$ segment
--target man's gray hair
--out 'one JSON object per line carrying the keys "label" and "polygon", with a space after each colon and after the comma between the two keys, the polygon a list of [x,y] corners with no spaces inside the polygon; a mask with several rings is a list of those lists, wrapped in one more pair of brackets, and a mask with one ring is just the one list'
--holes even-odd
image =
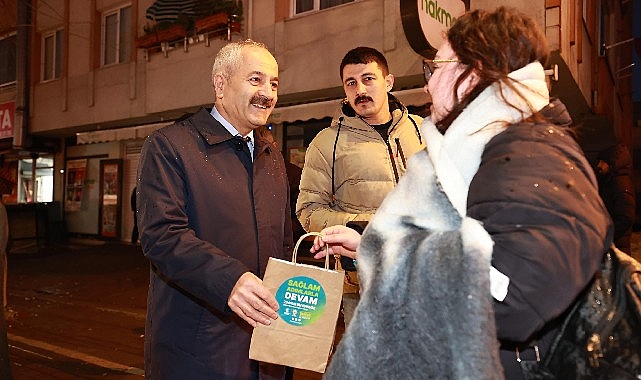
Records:
{"label": "man's gray hair", "polygon": [[232,42],[227,44],[220,49],[215,58],[212,69],[211,80],[215,91],[214,80],[214,76],[219,73],[227,80],[229,80],[236,69],[240,66],[242,58],[242,49],[248,46],[261,48],[268,50],[265,44],[248,39],[247,40]]}

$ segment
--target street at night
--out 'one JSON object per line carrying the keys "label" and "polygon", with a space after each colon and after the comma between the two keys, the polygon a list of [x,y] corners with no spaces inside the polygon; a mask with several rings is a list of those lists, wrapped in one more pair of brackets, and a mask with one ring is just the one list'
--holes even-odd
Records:
{"label": "street at night", "polygon": [[[50,379],[64,380],[87,379],[140,379],[144,377],[143,344],[149,269],[140,247],[118,242],[107,242],[91,239],[71,239],[68,243],[49,246],[43,249],[17,247],[8,256],[8,283],[7,288],[9,325],[8,332],[12,368],[14,380]],[[294,380],[320,380],[322,374],[295,369]],[[632,250],[637,253],[641,248],[641,234],[633,233]]]}
{"label": "street at night", "polygon": [[[282,355],[289,365],[321,370],[327,355],[326,379],[536,378],[641,378],[640,268],[641,258],[641,1],[485,0],[93,0],[0,0],[0,299],[7,324],[0,323],[0,380],[280,378],[287,380],[322,380],[323,373],[264,364],[279,359],[254,355],[257,350]],[[268,263],[285,257],[292,238],[315,231],[298,255],[298,262],[323,267],[319,245],[347,272],[332,287],[296,279],[296,287],[271,287]],[[325,332],[321,366],[304,365],[302,356],[315,357],[317,343],[285,338],[276,327],[289,323],[300,337]],[[270,323],[269,318],[281,318],[265,329],[286,348],[249,340],[253,325]],[[334,326],[334,319],[341,294],[342,309]]]}
{"label": "street at night", "polygon": [[148,266],[138,247],[90,240],[73,240],[69,244],[59,245],[35,252],[28,250],[9,254],[8,284],[7,289],[9,315],[8,334],[14,379],[91,379],[96,378],[119,379],[135,379],[143,377],[143,351],[146,293],[148,282]]}
{"label": "street at night", "polygon": [[[144,377],[143,343],[149,268],[139,246],[91,239],[70,239],[69,243],[52,245],[42,249],[28,247],[21,248],[17,243],[8,256],[8,280],[7,291],[9,318],[8,338],[14,380],[52,379],[61,380],[90,379],[140,379]],[[295,370],[294,380],[319,380],[322,376],[314,372]]]}

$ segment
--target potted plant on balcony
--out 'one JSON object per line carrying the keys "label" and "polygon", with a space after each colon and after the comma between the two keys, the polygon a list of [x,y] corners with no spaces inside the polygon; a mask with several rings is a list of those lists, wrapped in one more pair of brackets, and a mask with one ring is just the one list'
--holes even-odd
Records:
{"label": "potted plant on balcony", "polygon": [[136,38],[136,47],[148,49],[159,45],[164,42],[173,42],[185,38],[192,23],[190,19],[183,15],[179,15],[174,22],[164,21],[146,25],[143,29],[145,33],[144,35]]}
{"label": "potted plant on balcony", "polygon": [[197,13],[203,16],[197,18],[194,22],[194,28],[196,33],[205,33],[220,30],[226,30],[229,25],[232,32],[240,32],[240,23],[243,11],[242,5],[242,1],[230,0],[199,0],[197,7]]}

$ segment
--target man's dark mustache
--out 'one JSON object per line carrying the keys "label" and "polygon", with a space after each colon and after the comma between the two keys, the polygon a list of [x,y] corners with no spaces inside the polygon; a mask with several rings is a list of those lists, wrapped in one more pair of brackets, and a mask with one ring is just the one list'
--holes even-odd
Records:
{"label": "man's dark mustache", "polygon": [[250,103],[250,104],[254,105],[258,105],[269,108],[272,106],[272,99],[269,98],[265,96],[260,95],[256,95],[251,98]]}
{"label": "man's dark mustache", "polygon": [[359,103],[368,101],[373,102],[373,100],[371,97],[364,95],[363,95],[356,97],[356,98],[354,102],[355,104],[359,104]]}

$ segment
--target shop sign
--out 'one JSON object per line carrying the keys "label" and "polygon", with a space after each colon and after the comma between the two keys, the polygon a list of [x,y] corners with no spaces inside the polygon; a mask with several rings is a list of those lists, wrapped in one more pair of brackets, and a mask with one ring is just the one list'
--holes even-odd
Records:
{"label": "shop sign", "polygon": [[446,31],[458,17],[464,13],[466,9],[465,2],[458,0],[400,0],[402,22],[405,35],[412,48],[419,54],[427,58],[433,58],[436,51],[444,41],[444,35]]}
{"label": "shop sign", "polygon": [[15,107],[15,101],[10,101],[12,102],[0,103],[0,139],[5,138],[9,138],[13,137],[14,133]]}

